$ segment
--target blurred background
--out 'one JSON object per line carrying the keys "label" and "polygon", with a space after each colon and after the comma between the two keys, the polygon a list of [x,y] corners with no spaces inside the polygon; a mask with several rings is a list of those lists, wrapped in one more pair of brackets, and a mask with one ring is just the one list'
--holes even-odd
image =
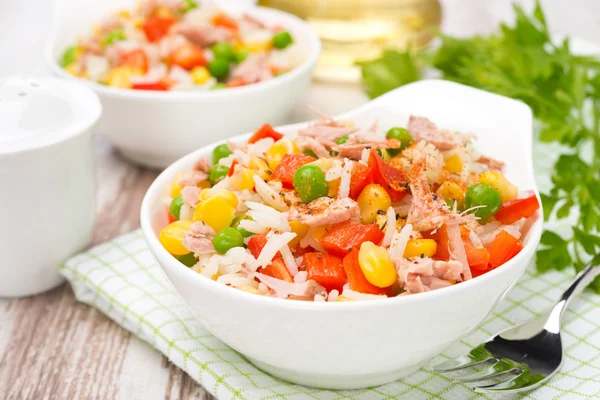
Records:
{"label": "blurred background", "polygon": [[[258,0],[259,4],[283,9],[307,19],[323,39],[324,51],[316,76],[329,81],[357,82],[358,71],[349,67],[356,57],[369,58],[376,56],[380,48],[387,46],[404,47],[408,41],[418,45],[426,43],[431,37],[434,31],[439,25],[444,33],[467,36],[476,33],[487,33],[494,29],[499,21],[505,21],[512,18],[512,0]],[[0,48],[1,54],[0,75],[23,73],[45,73],[42,52],[51,21],[52,9],[55,0],[22,0],[18,1],[2,0],[0,4]],[[541,0],[554,34],[567,34],[600,43],[600,26],[597,22],[597,17],[600,13],[600,0]],[[228,3],[244,5],[253,0],[223,0]],[[516,0],[528,8],[533,8],[534,0]]]}

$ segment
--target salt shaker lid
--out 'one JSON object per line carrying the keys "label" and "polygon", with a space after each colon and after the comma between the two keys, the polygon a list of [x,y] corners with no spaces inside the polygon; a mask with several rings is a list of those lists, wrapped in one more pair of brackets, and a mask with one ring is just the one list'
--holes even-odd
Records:
{"label": "salt shaker lid", "polygon": [[65,140],[88,130],[99,119],[101,112],[101,106],[98,97],[91,89],[80,83],[64,79],[48,77],[9,77],[0,79],[0,155],[19,152],[51,145]]}

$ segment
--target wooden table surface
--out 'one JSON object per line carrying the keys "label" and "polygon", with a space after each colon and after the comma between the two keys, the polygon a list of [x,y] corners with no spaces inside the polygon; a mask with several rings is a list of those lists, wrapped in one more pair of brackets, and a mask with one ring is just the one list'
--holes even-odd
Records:
{"label": "wooden table surface", "polygon": [[[206,399],[211,397],[185,373],[171,364],[160,354],[91,307],[77,302],[68,283],[49,292],[21,299],[0,299],[0,396],[5,399],[53,399],[57,398],[98,399]],[[93,237],[94,245],[139,227],[139,209],[144,193],[158,172],[130,164],[119,156],[103,139],[97,138],[98,204],[96,228]],[[25,0],[11,2],[5,1],[0,6],[0,52],[5,55],[0,66],[0,76],[21,73],[44,73],[42,49],[49,26],[53,0]],[[444,32],[459,35],[488,32],[501,20],[510,18],[510,0],[442,0],[445,10]],[[600,26],[596,20],[600,12],[600,1],[582,0],[567,2],[560,0],[543,0],[554,33],[567,33],[600,43]],[[332,114],[348,110],[366,100],[358,87],[313,85],[307,101]],[[290,121],[304,120],[309,115],[301,107],[291,116]],[[532,1],[521,1],[531,6]]]}

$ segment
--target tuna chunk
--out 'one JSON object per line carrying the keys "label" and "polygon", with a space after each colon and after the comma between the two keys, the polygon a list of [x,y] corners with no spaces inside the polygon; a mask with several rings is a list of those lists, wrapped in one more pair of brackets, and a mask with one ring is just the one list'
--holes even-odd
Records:
{"label": "tuna chunk", "polygon": [[201,255],[214,253],[215,251],[212,241],[216,233],[211,227],[201,222],[192,223],[190,230],[185,232],[183,242],[184,247],[196,255]]}
{"label": "tuna chunk", "polygon": [[196,186],[200,183],[205,181],[209,178],[208,177],[207,173],[200,171],[195,170],[188,173],[185,176],[179,180],[178,184],[182,186]]}
{"label": "tuna chunk", "polygon": [[181,191],[181,195],[184,203],[191,207],[196,207],[199,201],[199,196],[202,189],[196,186],[184,186]]}
{"label": "tuna chunk", "polygon": [[182,35],[190,42],[199,47],[206,47],[218,42],[229,41],[233,35],[229,29],[207,25],[200,25],[184,22],[180,22],[173,26],[170,31],[176,35]]}
{"label": "tuna chunk", "polygon": [[302,204],[295,207],[289,213],[289,220],[297,220],[310,226],[319,226],[339,223],[357,217],[360,213],[358,205],[355,201],[349,198],[335,199],[328,197],[322,197],[307,204]]}
{"label": "tuna chunk", "polygon": [[254,83],[270,79],[273,77],[269,64],[269,59],[267,55],[263,53],[251,54],[238,66],[233,70],[229,79],[231,81],[242,80],[247,83]]}
{"label": "tuna chunk", "polygon": [[475,161],[478,163],[486,165],[490,170],[493,170],[501,172],[503,169],[505,165],[505,163],[496,159],[482,155]]}
{"label": "tuna chunk", "polygon": [[460,135],[456,135],[454,132],[447,130],[441,130],[432,122],[428,119],[423,117],[416,117],[411,115],[408,122],[407,129],[411,134],[416,142],[423,140],[432,144],[441,151],[449,150],[464,144],[473,138],[473,136],[464,134]]}

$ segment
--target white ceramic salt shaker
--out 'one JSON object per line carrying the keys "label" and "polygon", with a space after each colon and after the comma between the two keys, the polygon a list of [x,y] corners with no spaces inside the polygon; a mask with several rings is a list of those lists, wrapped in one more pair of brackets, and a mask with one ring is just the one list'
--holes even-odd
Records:
{"label": "white ceramic salt shaker", "polygon": [[89,243],[93,226],[95,207],[95,177],[91,129],[101,114],[100,102],[94,92],[79,83],[53,78],[15,78],[0,78],[0,297],[26,296],[48,290],[63,282],[58,268],[69,256],[82,249]]}

